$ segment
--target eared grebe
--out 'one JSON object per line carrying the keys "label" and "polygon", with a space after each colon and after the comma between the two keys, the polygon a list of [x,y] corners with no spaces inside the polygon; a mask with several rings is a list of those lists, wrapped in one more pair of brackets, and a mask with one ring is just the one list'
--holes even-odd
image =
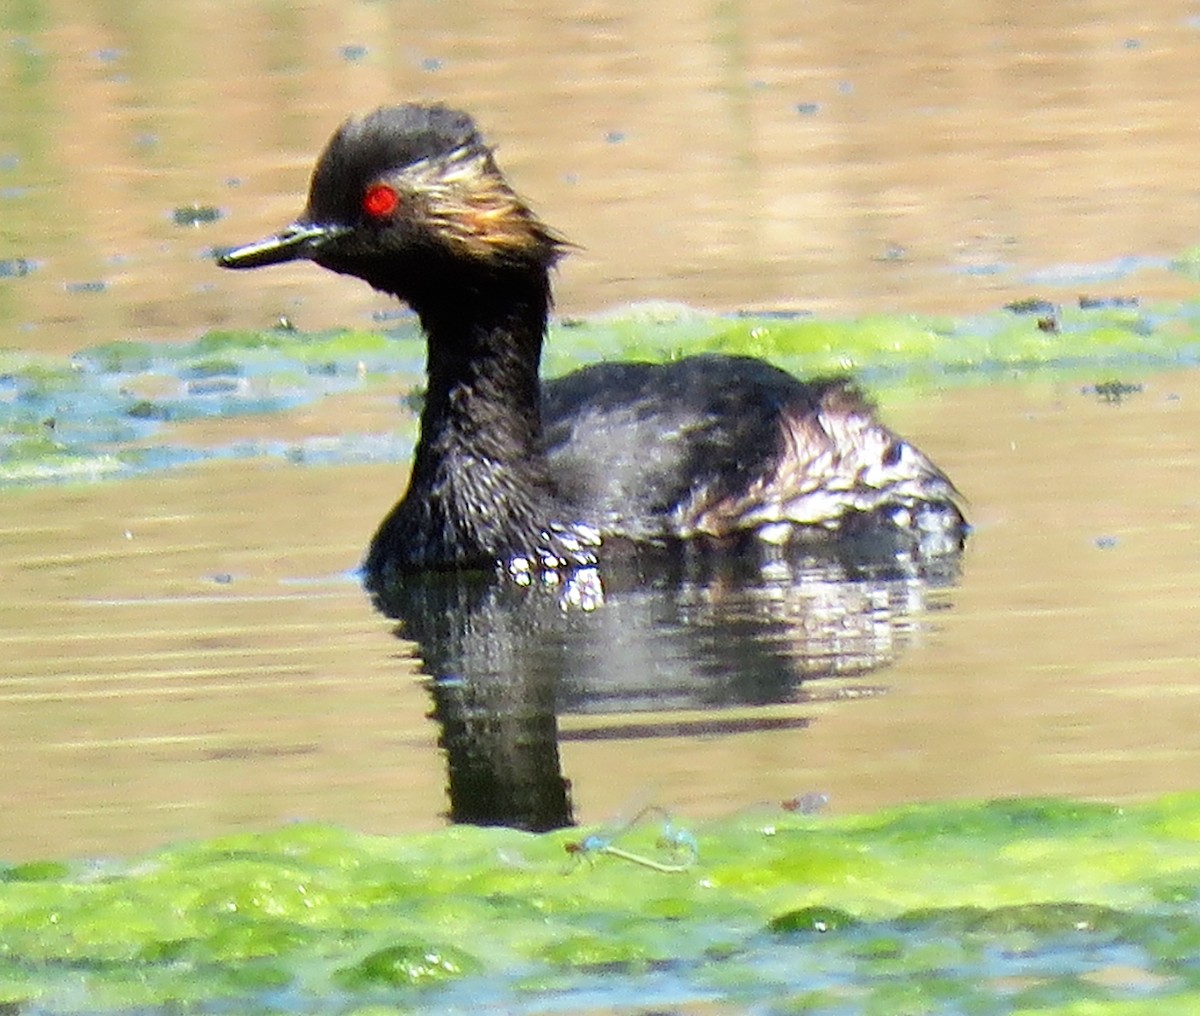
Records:
{"label": "eared grebe", "polygon": [[924,454],[879,423],[865,399],[844,379],[803,381],[753,358],[703,355],[662,364],[618,363],[591,366],[542,386],[538,368],[552,295],[548,275],[565,245],[511,189],[469,115],[440,106],[403,105],[348,120],[334,134],[314,169],[306,208],[296,222],[275,235],[220,255],[223,268],[252,268],[301,258],[360,278],[410,304],[427,337],[428,386],[408,491],[375,534],[366,562],[368,582],[375,589],[407,571],[505,566],[516,573],[594,563],[605,540],[663,543],[690,539],[726,545],[752,535],[769,544],[813,534],[835,537],[867,524],[907,534],[915,545],[931,532],[958,548],[965,530],[952,483]]}

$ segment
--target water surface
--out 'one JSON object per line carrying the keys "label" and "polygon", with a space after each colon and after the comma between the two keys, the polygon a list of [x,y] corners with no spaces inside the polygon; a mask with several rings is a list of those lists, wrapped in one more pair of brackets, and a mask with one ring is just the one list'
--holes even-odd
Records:
{"label": "water surface", "polygon": [[[926,591],[882,647],[882,668],[819,676],[787,701],[668,702],[658,711],[643,697],[634,716],[567,707],[558,720],[562,774],[571,781],[576,818],[598,822],[647,793],[692,816],[717,815],[813,789],[829,794],[834,810],[858,810],[904,800],[1051,793],[1120,798],[1188,787],[1200,742],[1186,705],[1194,694],[1196,522],[1200,501],[1184,480],[1198,465],[1197,375],[1187,372],[1147,376],[1140,393],[1117,405],[1104,403],[1072,378],[957,387],[885,404],[890,420],[922,438],[971,495],[976,526],[957,583]],[[252,462],[223,463],[122,482],[9,491],[5,496],[9,578],[2,604],[6,662],[0,682],[7,796],[26,816],[3,834],[9,857],[128,852],[163,841],[303,817],[341,822],[365,831],[394,832],[436,826],[446,808],[444,764],[414,649],[372,606],[351,575],[365,538],[392,499],[403,470],[387,465],[312,468]],[[693,647],[682,664],[701,669],[712,659]],[[637,672],[613,677],[644,687]]]}
{"label": "water surface", "polygon": [[[6,222],[0,260],[24,259],[34,271],[1,281],[0,317],[15,344],[65,350],[131,335],[183,340],[212,325],[266,326],[283,312],[307,329],[358,323],[391,306],[363,287],[302,265],[249,276],[212,273],[206,249],[258,238],[298,212],[313,156],[347,112],[403,100],[443,100],[474,111],[521,192],[580,248],[559,274],[559,307],[569,313],[603,310],[634,300],[671,299],[716,309],[788,305],[830,313],[981,310],[1036,290],[1127,284],[1147,296],[1183,295],[1192,287],[1163,269],[1167,259],[1194,243],[1198,205],[1193,153],[1200,100],[1190,81],[1200,53],[1200,26],[1186,3],[1085,0],[1026,9],[883,2],[678,4],[666,9],[619,1],[543,6],[488,0],[466,10],[454,4],[258,0],[232,7],[196,0],[161,6],[142,0],[113,9],[19,4],[3,16],[5,121],[0,126],[0,201]],[[217,221],[176,214],[195,207],[220,211]]]}
{"label": "water surface", "polygon": [[[565,5],[552,13],[512,4],[252,3],[229,7],[191,1],[89,9],[20,5],[2,16],[4,124],[0,124],[0,346],[58,356],[113,341],[191,342],[212,327],[265,328],[285,314],[302,328],[369,325],[398,309],[362,286],[303,265],[246,275],[215,271],[209,250],[271,231],[298,211],[312,157],[345,112],[399,99],[444,99],[475,111],[521,191],[581,248],[559,270],[559,310],[573,316],[651,298],[716,309],[784,307],[827,314],[964,313],[1035,295],[1071,302],[1080,291],[1182,299],[1195,285],[1169,263],[1195,240],[1198,25],[1185,5],[1078,2],[1016,12],[925,4]],[[149,446],[357,447],[317,468],[312,453],[211,462],[130,479],[5,488],[0,616],[0,748],[6,821],[0,851],[7,858],[129,853],[167,841],[312,817],[378,833],[430,828],[444,822],[446,770],[415,645],[371,607],[352,573],[372,530],[401,490],[412,416],[398,402],[418,379],[413,346],[396,344],[402,378],[339,388],[281,414],[199,416],[136,438]],[[697,818],[818,790],[841,812],[899,801],[1050,792],[1125,799],[1190,786],[1200,748],[1190,705],[1196,692],[1197,374],[1128,372],[1143,389],[1114,405],[1083,389],[1112,378],[1081,368],[1075,375],[1006,373],[878,386],[885,417],[942,463],[968,497],[975,530],[956,581],[925,588],[883,627],[877,667],[813,678],[770,701],[640,703],[635,716],[568,701],[557,719],[559,761],[578,820],[600,820],[649,795]]]}

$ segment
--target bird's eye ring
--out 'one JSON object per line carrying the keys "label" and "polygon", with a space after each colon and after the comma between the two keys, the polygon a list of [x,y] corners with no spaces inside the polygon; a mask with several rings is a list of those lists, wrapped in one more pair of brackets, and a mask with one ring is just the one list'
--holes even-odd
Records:
{"label": "bird's eye ring", "polygon": [[368,188],[362,199],[362,209],[372,219],[385,219],[391,216],[399,206],[400,202],[399,196],[394,188],[386,184],[375,184]]}

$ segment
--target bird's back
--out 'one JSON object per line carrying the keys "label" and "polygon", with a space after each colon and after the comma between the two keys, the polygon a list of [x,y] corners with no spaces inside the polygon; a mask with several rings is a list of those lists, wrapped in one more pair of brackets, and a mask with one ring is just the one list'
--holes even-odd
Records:
{"label": "bird's back", "polygon": [[619,363],[595,365],[545,384],[543,391],[543,443],[560,495],[603,533],[637,539],[724,537],[752,531],[776,540],[790,527],[825,529],[840,526],[847,516],[911,509],[929,503],[947,507],[961,525],[955,488],[924,454],[879,423],[866,399],[844,378],[800,381],[770,364],[751,358],[705,354],[663,364]]}

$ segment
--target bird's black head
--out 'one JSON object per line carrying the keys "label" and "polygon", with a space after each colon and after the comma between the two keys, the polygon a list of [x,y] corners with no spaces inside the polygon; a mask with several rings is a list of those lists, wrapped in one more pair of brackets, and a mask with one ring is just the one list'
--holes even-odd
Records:
{"label": "bird's black head", "polygon": [[222,253],[217,262],[225,268],[251,268],[304,258],[330,269],[363,278],[372,285],[414,303],[431,286],[452,292],[455,273],[490,273],[514,270],[544,272],[557,258],[563,242],[539,220],[509,186],[469,115],[440,106],[405,105],[381,108],[365,116],[348,120],[331,137],[313,172],[306,209],[295,222],[274,236]]}

